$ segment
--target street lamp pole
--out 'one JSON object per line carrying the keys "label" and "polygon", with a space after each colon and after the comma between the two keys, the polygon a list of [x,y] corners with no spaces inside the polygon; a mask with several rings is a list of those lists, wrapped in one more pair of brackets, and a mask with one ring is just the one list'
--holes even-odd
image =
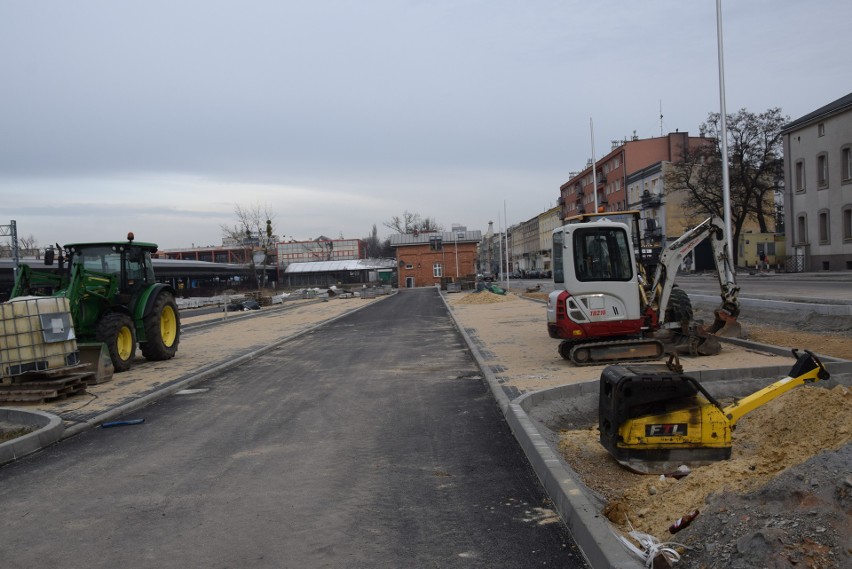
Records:
{"label": "street lamp pole", "polygon": [[596,167],[595,160],[596,162],[595,151],[594,135],[593,126],[593,120],[591,117],[590,120],[591,148],[592,154],[592,169],[594,200],[594,213],[598,213],[598,194],[597,190]]}
{"label": "street lamp pole", "polygon": [[[732,232],[730,196],[730,186],[728,160],[726,99],[725,94],[723,44],[721,0],[716,0],[718,57],[720,104],[722,171],[724,219],[729,258],[733,261],[734,255]],[[725,274],[727,282],[731,282],[733,275]],[[729,269],[726,264],[726,273],[731,273]]]}
{"label": "street lamp pole", "polygon": [[455,258],[456,272],[456,281],[457,283],[460,277],[459,272],[458,249],[458,231],[454,231]]}

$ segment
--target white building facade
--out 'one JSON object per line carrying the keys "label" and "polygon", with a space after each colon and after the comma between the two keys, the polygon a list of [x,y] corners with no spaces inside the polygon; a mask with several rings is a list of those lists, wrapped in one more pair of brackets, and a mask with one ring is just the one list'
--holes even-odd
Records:
{"label": "white building facade", "polygon": [[831,271],[852,270],[852,93],[843,97],[785,126],[782,132],[784,140],[784,156],[786,248],[793,258],[796,271]]}

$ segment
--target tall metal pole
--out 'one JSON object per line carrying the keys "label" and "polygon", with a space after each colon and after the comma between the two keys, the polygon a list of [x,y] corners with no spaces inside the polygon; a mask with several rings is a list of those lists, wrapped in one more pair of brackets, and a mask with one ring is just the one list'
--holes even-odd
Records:
{"label": "tall metal pole", "polygon": [[454,231],[455,258],[456,272],[456,282],[458,282],[460,276],[459,273],[458,250],[457,243],[458,235],[458,231]]}
{"label": "tall metal pole", "polygon": [[19,254],[19,248],[16,224],[16,220],[11,220],[10,224],[11,241],[13,264],[13,277],[16,281],[18,273],[20,261]]}
{"label": "tall metal pole", "polygon": [[497,278],[499,283],[501,274],[503,272],[501,268],[503,263],[503,241],[502,224],[500,220],[500,214],[498,209],[498,265]]}
{"label": "tall metal pole", "polygon": [[[727,122],[724,73],[723,41],[721,0],[716,0],[717,24],[718,64],[719,73],[721,136],[722,171],[724,220],[728,252],[732,267],[734,256],[731,216],[729,171],[728,167]],[[733,275],[725,274],[727,282],[731,282]],[[726,273],[730,273],[730,270],[726,268]]]}
{"label": "tall metal pole", "polygon": [[597,192],[596,171],[596,167],[595,146],[594,139],[593,120],[590,116],[591,149],[592,163],[593,184],[594,200],[594,213],[598,213],[598,196]]}
{"label": "tall metal pole", "polygon": [[506,229],[506,286],[505,288],[508,293],[509,287],[509,229],[507,216],[506,209],[506,202],[504,199],[504,221]]}

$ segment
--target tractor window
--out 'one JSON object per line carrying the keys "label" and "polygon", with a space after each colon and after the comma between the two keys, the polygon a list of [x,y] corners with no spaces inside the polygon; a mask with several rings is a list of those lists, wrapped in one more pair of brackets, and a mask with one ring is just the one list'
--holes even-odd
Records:
{"label": "tractor window", "polygon": [[150,252],[146,251],[144,254],[144,269],[147,283],[152,283],[156,282],[153,266],[150,255]]}
{"label": "tractor window", "polygon": [[89,271],[118,275],[121,271],[121,253],[113,251],[111,247],[90,247],[74,252],[81,260],[86,270]]}
{"label": "tractor window", "polygon": [[126,260],[126,285],[131,289],[138,289],[147,283],[154,281],[153,274],[148,274],[154,272],[147,269],[151,268],[150,254],[146,251],[133,247],[127,249]]}
{"label": "tractor window", "polygon": [[578,281],[629,281],[633,275],[627,233],[621,228],[611,227],[609,228],[585,228],[577,229],[573,234],[573,247],[575,270]]}

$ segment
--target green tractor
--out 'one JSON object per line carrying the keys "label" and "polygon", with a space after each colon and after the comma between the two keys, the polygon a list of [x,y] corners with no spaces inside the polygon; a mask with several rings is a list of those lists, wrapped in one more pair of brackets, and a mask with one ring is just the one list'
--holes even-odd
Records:
{"label": "green tractor", "polygon": [[[158,250],[157,244],[136,242],[130,232],[126,242],[109,242],[68,244],[58,250],[58,271],[35,271],[25,265],[21,266],[11,296],[42,295],[62,296],[68,298],[75,333],[83,360],[96,363],[104,347],[116,372],[126,371],[131,368],[138,343],[144,357],[149,360],[164,360],[172,358],[176,353],[180,338],[180,319],[172,286],[156,282],[150,255]],[[52,265],[55,257],[52,249],[45,256],[45,265]]]}

